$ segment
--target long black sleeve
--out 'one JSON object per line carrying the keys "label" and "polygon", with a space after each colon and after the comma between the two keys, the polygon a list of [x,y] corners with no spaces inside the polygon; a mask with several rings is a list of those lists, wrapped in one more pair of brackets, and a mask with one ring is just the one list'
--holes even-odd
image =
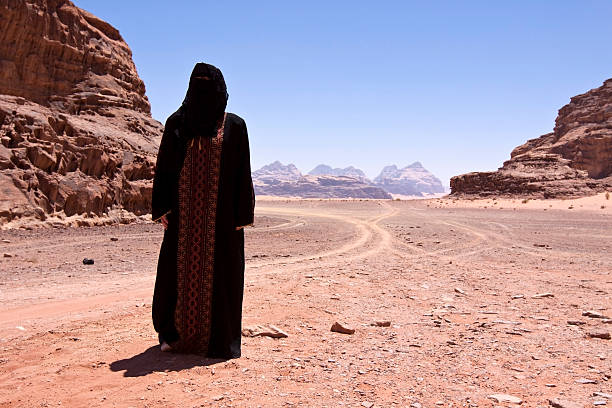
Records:
{"label": "long black sleeve", "polygon": [[178,177],[178,173],[182,164],[179,159],[180,157],[177,138],[175,134],[176,128],[172,115],[166,122],[157,157],[156,166],[153,184],[152,201],[152,219],[156,221],[171,210],[176,197],[176,185]]}
{"label": "long black sleeve", "polygon": [[247,128],[245,122],[241,120],[240,139],[239,166],[237,176],[237,181],[236,186],[237,190],[235,196],[237,199],[235,205],[235,215],[236,227],[241,227],[253,224],[254,220],[255,197],[251,173],[249,144]]}

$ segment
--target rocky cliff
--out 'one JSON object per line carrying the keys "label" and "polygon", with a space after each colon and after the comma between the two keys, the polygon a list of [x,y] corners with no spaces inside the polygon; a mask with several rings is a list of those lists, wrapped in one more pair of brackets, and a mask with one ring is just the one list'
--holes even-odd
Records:
{"label": "rocky cliff", "polygon": [[547,198],[585,196],[612,189],[612,78],[600,87],[572,98],[570,103],[560,109],[553,132],[528,141],[512,151],[510,160],[506,161],[501,168],[493,172],[475,172],[453,177],[451,181],[452,195],[521,195]]}
{"label": "rocky cliff", "polygon": [[92,217],[106,215],[112,210],[125,210],[138,215],[150,212],[151,186],[157,148],[163,126],[152,119],[143,81],[138,76],[129,47],[115,28],[66,0],[0,0],[0,170],[0,225],[16,224],[27,219],[60,219],[77,214]]}
{"label": "rocky cliff", "polygon": [[445,191],[440,180],[422,166],[419,161],[400,169],[396,165],[386,166],[374,180],[374,184],[391,193],[396,194],[416,196],[421,196],[424,194],[433,194],[444,193]]}
{"label": "rocky cliff", "polygon": [[304,176],[293,164],[285,165],[277,161],[253,172],[253,181],[256,194],[261,195],[308,198],[362,198],[385,199],[392,198],[387,192],[358,177],[331,175],[310,175]]}

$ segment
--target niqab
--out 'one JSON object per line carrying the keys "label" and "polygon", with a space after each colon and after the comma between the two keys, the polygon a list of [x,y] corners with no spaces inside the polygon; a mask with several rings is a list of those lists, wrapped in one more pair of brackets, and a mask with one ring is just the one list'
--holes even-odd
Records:
{"label": "niqab", "polygon": [[187,92],[182,105],[183,121],[183,131],[180,138],[191,139],[197,137],[214,137],[220,125],[222,124],[228,97],[226,85],[221,71],[216,67],[212,65],[204,63],[197,63],[194,68],[191,75]]}

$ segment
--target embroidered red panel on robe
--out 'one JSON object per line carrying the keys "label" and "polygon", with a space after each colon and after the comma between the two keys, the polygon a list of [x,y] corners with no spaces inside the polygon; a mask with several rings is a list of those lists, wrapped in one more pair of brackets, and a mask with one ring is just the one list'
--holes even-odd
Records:
{"label": "embroidered red panel on robe", "polygon": [[177,302],[175,312],[175,323],[179,336],[179,341],[172,347],[178,351],[206,355],[210,336],[215,243],[215,228],[221,155],[225,118],[215,138],[195,138],[187,150],[179,181],[179,195],[177,273]]}

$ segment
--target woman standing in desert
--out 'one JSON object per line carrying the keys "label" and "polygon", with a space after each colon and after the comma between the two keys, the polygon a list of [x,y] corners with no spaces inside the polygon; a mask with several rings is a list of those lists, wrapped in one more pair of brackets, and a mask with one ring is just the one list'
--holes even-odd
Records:
{"label": "woman standing in desert", "polygon": [[253,223],[255,201],[251,177],[249,147],[246,124],[239,116],[225,112],[228,96],[224,79],[220,69],[208,64],[198,63],[193,69],[185,99],[181,107],[167,119],[158,154],[153,188],[152,209],[153,220],[161,221],[165,230],[159,256],[152,311],[154,327],[158,333],[162,351],[172,351],[198,354],[213,358],[235,358],[240,357],[242,304],[244,280],[244,227]]}

